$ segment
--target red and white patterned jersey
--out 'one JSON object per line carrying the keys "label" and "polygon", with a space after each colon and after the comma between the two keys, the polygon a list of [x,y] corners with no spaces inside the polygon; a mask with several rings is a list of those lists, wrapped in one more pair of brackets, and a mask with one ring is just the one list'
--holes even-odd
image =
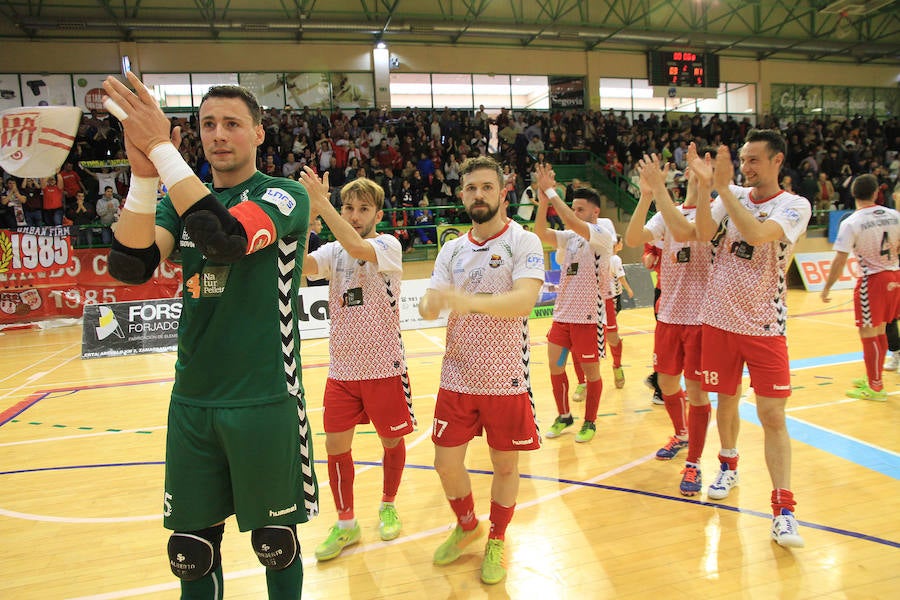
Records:
{"label": "red and white patterned jersey", "polygon": [[745,241],[728,215],[722,200],[718,197],[711,206],[713,220],[719,224],[719,230],[713,240],[713,265],[700,318],[701,322],[723,330],[744,335],[763,336],[784,336],[786,332],[787,307],[786,302],[786,277],[794,244],[805,230],[811,215],[811,208],[808,200],[800,196],[782,191],[772,197],[759,201],[752,198],[752,189],[733,185],[729,187],[741,204],[761,222],[772,220],[780,225],[784,233],[781,239],[753,247]]}
{"label": "red and white patterned jersey", "polygon": [[855,254],[864,277],[883,271],[898,270],[898,259],[896,248],[900,235],[900,214],[895,210],[878,205],[858,209],[848,216],[840,225],[836,240],[833,246],[836,251]]}
{"label": "red and white patterned jersey", "polygon": [[625,272],[621,258],[616,254],[611,254],[609,262],[609,272],[607,280],[609,282],[604,298],[613,298],[622,294],[623,289],[619,278],[625,276]]}
{"label": "red and white patterned jersey", "polygon": [[[683,325],[699,325],[700,321],[698,309],[705,294],[711,267],[712,247],[709,242],[692,241],[688,242],[678,242],[674,240],[665,222],[661,213],[656,213],[644,227],[653,234],[655,243],[662,249],[659,264],[660,272],[659,277],[661,293],[657,311],[657,319],[665,323]],[[682,206],[678,208],[688,221],[694,222],[695,218],[696,208],[686,208]]]}
{"label": "red and white patterned jersey", "polygon": [[590,239],[586,239],[574,231],[568,230],[559,231],[552,230],[556,238],[561,270],[559,286],[553,312],[553,319],[558,322],[573,323],[599,323],[603,317],[600,309],[603,305],[600,289],[601,281],[603,286],[610,276],[603,267],[609,266],[609,260],[616,237],[615,229],[611,220],[603,218],[594,223],[588,223]]}
{"label": "red and white patterned jersey", "polygon": [[[481,395],[516,395],[530,391],[529,365],[530,359],[530,344],[527,317],[504,318],[483,314],[459,314],[451,312],[446,331],[446,348],[443,360],[440,386],[450,391]],[[437,256],[429,288],[439,290],[453,287],[467,294],[498,294],[510,292],[515,281],[524,277],[544,281],[544,261],[542,244],[536,234],[507,224],[501,232],[482,243],[476,242],[469,233],[444,244]]]}
{"label": "red and white patterned jersey", "polygon": [[329,377],[338,380],[361,380],[386,378],[403,374],[405,370],[404,350],[400,333],[399,312],[400,284],[402,277],[402,246],[397,238],[384,234],[365,239],[376,251],[377,263],[354,259],[337,241],[325,244],[309,255],[317,262],[318,273],[308,278],[313,279],[327,278],[330,282],[329,305],[331,325],[329,344],[330,354]]}

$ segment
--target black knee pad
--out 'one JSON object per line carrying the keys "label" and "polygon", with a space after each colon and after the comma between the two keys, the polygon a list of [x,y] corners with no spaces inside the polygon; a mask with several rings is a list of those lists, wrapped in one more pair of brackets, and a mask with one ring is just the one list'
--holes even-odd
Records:
{"label": "black knee pad", "polygon": [[176,532],[171,535],[168,544],[168,553],[171,570],[176,577],[185,581],[193,581],[201,578],[218,568],[221,561],[220,547],[224,529],[224,523],[201,530],[190,532]]}
{"label": "black knee pad", "polygon": [[272,525],[253,530],[251,536],[253,548],[261,564],[274,570],[282,570],[290,567],[300,555],[300,547],[296,532],[296,526]]}

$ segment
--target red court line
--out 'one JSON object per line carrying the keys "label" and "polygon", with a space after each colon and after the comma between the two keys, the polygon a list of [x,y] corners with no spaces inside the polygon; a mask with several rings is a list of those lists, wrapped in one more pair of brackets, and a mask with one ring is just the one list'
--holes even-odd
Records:
{"label": "red court line", "polygon": [[46,393],[39,392],[34,394],[1,412],[0,413],[0,427],[17,416],[26,410],[46,396]]}

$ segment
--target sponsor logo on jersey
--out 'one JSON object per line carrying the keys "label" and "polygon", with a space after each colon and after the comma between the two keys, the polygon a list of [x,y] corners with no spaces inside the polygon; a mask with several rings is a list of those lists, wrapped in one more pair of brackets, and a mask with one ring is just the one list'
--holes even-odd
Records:
{"label": "sponsor logo on jersey", "polygon": [[496,254],[492,254],[489,262],[489,266],[493,268],[498,268],[503,264],[502,257]]}
{"label": "sponsor logo on jersey", "polygon": [[271,233],[263,228],[255,233],[253,237],[248,244],[249,253],[253,253],[266,247],[272,243]]}
{"label": "sponsor logo on jersey", "polygon": [[190,238],[186,230],[182,229],[181,239],[179,243],[180,247],[184,248],[187,247],[192,248],[196,247],[194,243]]}
{"label": "sponsor logo on jersey", "polygon": [[241,202],[245,202],[249,200],[249,189],[244,189],[241,194],[239,198],[240,203]]}
{"label": "sponsor logo on jersey", "polygon": [[471,270],[468,277],[470,285],[472,289],[477,288],[480,284],[483,278],[484,272],[482,268],[478,268]]}
{"label": "sponsor logo on jersey", "polygon": [[526,256],[526,268],[539,268],[543,269],[544,263],[543,255],[535,253],[531,253]]}
{"label": "sponsor logo on jersey", "polygon": [[297,505],[296,503],[289,507],[279,510],[275,510],[269,509],[269,517],[276,517],[291,513],[297,511]]}
{"label": "sponsor logo on jersey", "polygon": [[785,209],[784,214],[792,223],[796,223],[800,221],[801,218],[799,213],[795,210],[791,209]]}
{"label": "sponsor logo on jersey", "polygon": [[287,192],[279,188],[267,188],[266,192],[262,195],[261,200],[272,204],[278,207],[279,211],[286,216],[290,215],[297,204],[295,199]]}

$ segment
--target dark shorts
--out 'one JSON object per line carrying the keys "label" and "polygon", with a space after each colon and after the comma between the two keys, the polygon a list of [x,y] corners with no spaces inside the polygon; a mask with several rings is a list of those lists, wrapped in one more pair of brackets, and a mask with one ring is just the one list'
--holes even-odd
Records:
{"label": "dark shorts", "polygon": [[[170,402],[166,448],[164,527],[178,531],[194,531],[214,525],[235,513],[240,531],[247,531],[269,525],[287,525],[306,522],[308,518],[306,500],[310,495],[317,504],[318,491],[314,476],[311,435],[307,425],[305,449],[301,450],[297,400],[289,397],[283,401],[241,408],[207,408]],[[311,477],[313,489],[304,492],[303,464]]]}

